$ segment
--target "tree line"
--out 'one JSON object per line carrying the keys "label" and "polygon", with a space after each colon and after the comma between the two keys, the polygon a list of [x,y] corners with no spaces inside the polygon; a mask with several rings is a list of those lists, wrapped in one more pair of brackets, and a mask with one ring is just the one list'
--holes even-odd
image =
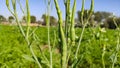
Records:
{"label": "tree line", "polygon": [[[89,21],[89,25],[88,23],[87,27],[94,27],[98,26],[107,28],[114,29],[116,28],[116,23],[118,27],[119,25],[120,27],[120,17],[118,17],[114,15],[113,14],[113,13],[101,11],[96,11],[98,12],[93,12],[93,14]],[[40,24],[44,26],[46,25],[46,17],[47,17],[44,13],[41,18],[42,20],[43,21],[39,20],[37,21],[35,16],[31,16],[31,23],[35,23]],[[78,11],[77,14],[77,18],[75,20],[75,27],[83,27],[84,23],[81,23],[81,17],[80,19],[81,15],[80,16],[81,12],[82,11]],[[8,19],[6,18],[2,15],[0,15],[0,23],[3,22],[7,22],[12,23],[14,21],[14,17],[13,16],[9,16]],[[57,24],[57,20],[54,16],[50,16],[50,25],[52,26],[56,26]],[[84,17],[83,15],[84,19],[85,20],[86,20],[88,15],[86,14],[88,14],[88,10],[85,10],[84,13]],[[23,16],[21,21],[22,23],[26,23],[26,18],[27,17]]]}
{"label": "tree line", "polygon": [[[31,18],[31,23],[35,23],[40,24],[44,26],[46,25],[46,16],[47,15],[43,14],[41,19],[43,20],[38,20],[37,22],[36,16],[30,16]],[[0,23],[15,23],[15,18],[12,16],[8,16],[10,17],[6,18],[2,15],[0,15]],[[50,25],[52,26],[56,26],[57,24],[57,20],[54,16],[50,16]],[[23,16],[21,21],[19,22],[23,23],[26,23],[26,16]]]}
{"label": "tree line", "polygon": [[[120,26],[120,17],[118,17],[114,15],[113,14],[113,13],[101,11],[96,11],[98,12],[93,12],[93,14],[90,19],[89,22],[90,23],[86,26],[89,27],[89,26],[92,27],[90,26],[94,27],[98,26],[107,28],[111,29],[115,29],[117,27],[115,26]],[[78,11],[77,13],[78,17],[77,15],[78,20],[77,18],[78,22],[79,23],[81,24],[77,25],[77,26],[82,27],[84,23],[81,23],[80,22],[81,22],[81,17],[80,19],[81,15],[80,16],[81,12],[82,11]],[[88,10],[85,10],[84,13],[84,17],[83,15],[84,19],[85,20],[86,20],[88,15],[86,14],[88,14]]]}

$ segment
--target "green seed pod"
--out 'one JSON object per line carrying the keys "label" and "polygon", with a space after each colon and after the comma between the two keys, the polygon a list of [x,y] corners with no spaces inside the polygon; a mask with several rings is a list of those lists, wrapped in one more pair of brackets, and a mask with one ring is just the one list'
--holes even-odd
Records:
{"label": "green seed pod", "polygon": [[59,33],[60,33],[59,37],[61,42],[59,42],[63,45],[61,46],[62,48],[62,53],[61,64],[62,68],[66,68],[67,66],[67,62],[66,64],[67,58],[67,49],[66,40],[62,26],[62,22],[63,22],[62,18],[62,14],[59,7],[57,0],[54,0],[55,5],[57,12],[59,20],[58,19],[59,27]]}
{"label": "green seed pod", "polygon": [[91,0],[91,5],[90,12],[92,13],[94,9],[94,0]]}
{"label": "green seed pod", "polygon": [[6,6],[9,7],[10,7],[9,4],[9,0],[6,0]]}
{"label": "green seed pod", "polygon": [[89,15],[87,20],[89,20],[94,10],[94,0],[91,0],[91,4],[89,12]]}
{"label": "green seed pod", "polygon": [[26,0],[26,4],[27,12],[27,20],[28,26],[30,23],[30,13],[29,6],[29,2],[28,1],[30,0]]}
{"label": "green seed pod", "polygon": [[8,9],[11,13],[11,14],[15,16],[14,12],[12,12],[12,10],[10,8],[9,0],[6,0],[6,5]]}
{"label": "green seed pod", "polygon": [[84,6],[85,0],[82,0],[82,4],[81,13],[81,17],[83,17],[84,13]]}
{"label": "green seed pod", "polygon": [[70,36],[73,47],[75,44],[75,32],[74,23],[74,19],[76,7],[76,0],[74,0],[74,2],[72,10],[72,12],[71,23],[70,32]]}
{"label": "green seed pod", "polygon": [[81,17],[81,22],[83,26],[83,22],[84,10],[84,6],[85,0],[82,0],[82,6],[80,15]]}
{"label": "green seed pod", "polygon": [[70,5],[70,1],[72,0],[64,0],[65,7],[66,15],[65,26],[65,30],[66,40],[68,43],[68,37],[70,33],[68,32],[70,32],[69,27],[70,29],[71,18],[71,14]]}
{"label": "green seed pod", "polygon": [[28,39],[30,28],[30,20],[31,22],[30,15],[29,4],[29,0],[26,0],[26,4],[27,14],[27,19],[26,17],[27,21],[27,27],[28,25],[27,29],[26,36]]}
{"label": "green seed pod", "polygon": [[12,0],[12,5],[15,12],[16,10],[16,0]]}

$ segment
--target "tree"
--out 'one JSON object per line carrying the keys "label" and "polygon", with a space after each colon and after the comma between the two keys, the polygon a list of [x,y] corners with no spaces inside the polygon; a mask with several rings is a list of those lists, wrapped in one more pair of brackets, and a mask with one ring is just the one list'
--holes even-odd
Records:
{"label": "tree", "polygon": [[[109,28],[109,29],[116,29],[117,26],[119,27],[120,26],[120,18],[115,18],[114,20],[113,17],[110,17],[106,19],[105,23],[104,23],[104,27]],[[118,25],[116,26],[116,25]]]}
{"label": "tree", "polygon": [[[88,14],[89,10],[84,10],[83,20],[84,22],[82,24],[81,15],[81,11],[78,11],[77,13],[78,19],[80,23],[77,25],[80,25],[82,28],[85,22],[86,23],[87,18],[88,20],[88,16],[89,12]],[[93,21],[93,17],[92,16],[89,20],[89,24],[87,26],[93,25],[93,22],[90,21]],[[94,12],[93,13],[94,15]]]}
{"label": "tree", "polygon": [[[89,20],[89,24],[87,25],[92,26],[96,26],[95,22],[97,22],[98,23],[103,21],[104,20],[105,20],[111,16],[113,16],[113,14],[109,12],[97,11],[99,12],[93,12],[93,14]],[[81,27],[84,23],[82,25],[81,20],[81,11],[79,11],[77,12],[79,23],[80,21]],[[88,15],[88,10],[85,10],[84,13],[83,20],[85,21],[87,19]]]}
{"label": "tree", "polygon": [[14,17],[13,16],[9,16],[8,19],[8,20],[11,24],[14,20]]}
{"label": "tree", "polygon": [[[84,20],[87,19],[88,15],[88,10],[84,10],[84,14],[83,18]],[[78,11],[77,13],[78,19],[81,23],[81,11]]]}
{"label": "tree", "polygon": [[31,23],[36,23],[36,17],[35,16],[31,16]]}
{"label": "tree", "polygon": [[[51,16],[50,17],[50,25],[53,26],[57,25],[57,19],[55,17]],[[47,17],[44,13],[42,16],[43,21],[42,25],[46,25],[46,17]]]}
{"label": "tree", "polygon": [[57,19],[55,17],[51,16],[50,17],[50,25],[53,26],[57,25]]}
{"label": "tree", "polygon": [[0,15],[0,23],[3,22],[7,21],[6,20],[6,18],[4,16]]}
{"label": "tree", "polygon": [[22,18],[22,23],[26,23],[26,17],[24,15]]}
{"label": "tree", "polygon": [[[36,23],[36,17],[35,16],[30,16],[31,20],[30,24],[31,23]],[[23,16],[22,21],[22,22],[26,23],[27,21],[26,20],[26,16]]]}
{"label": "tree", "polygon": [[46,25],[46,15],[44,14],[43,13],[42,18],[43,20],[42,25]]}
{"label": "tree", "polygon": [[39,20],[35,23],[42,24],[42,21]]}
{"label": "tree", "polygon": [[98,22],[100,22],[104,19],[106,19],[110,16],[112,16],[112,13],[106,12],[101,12],[99,11],[94,13],[95,17],[94,20]]}

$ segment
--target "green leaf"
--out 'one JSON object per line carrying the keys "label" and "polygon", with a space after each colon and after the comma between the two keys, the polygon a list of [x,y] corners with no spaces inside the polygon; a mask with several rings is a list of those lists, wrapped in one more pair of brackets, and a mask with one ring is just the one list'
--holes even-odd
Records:
{"label": "green leaf", "polygon": [[24,55],[26,54],[22,55],[23,58],[29,61],[35,62],[35,60],[33,58],[28,55]]}

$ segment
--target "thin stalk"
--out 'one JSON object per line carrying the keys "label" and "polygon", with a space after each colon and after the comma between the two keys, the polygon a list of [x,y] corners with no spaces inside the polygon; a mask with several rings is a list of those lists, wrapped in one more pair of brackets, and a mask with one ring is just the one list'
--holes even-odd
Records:
{"label": "thin stalk", "polygon": [[88,16],[88,20],[87,18],[88,22],[94,10],[94,0],[91,0],[91,4]]}
{"label": "thin stalk", "polygon": [[104,59],[106,47],[106,45],[103,45],[103,49],[102,58],[102,62],[103,68],[105,68],[105,63]]}
{"label": "thin stalk", "polygon": [[[44,53],[43,53],[41,48],[40,45],[37,45],[37,46],[39,49],[40,53],[41,53],[43,58],[44,58],[47,63],[46,65],[49,67],[50,65],[48,64],[50,64],[47,58]],[[38,37],[34,32],[33,34],[32,34],[35,41],[40,41]]]}
{"label": "thin stalk", "polygon": [[14,15],[14,11],[13,13],[11,9],[10,10],[9,0],[6,0],[6,5],[11,14],[15,17],[16,21],[21,32],[25,39],[25,34],[23,29],[21,25],[18,20],[16,13]]}
{"label": "thin stalk", "polygon": [[49,67],[50,67],[50,65],[49,61],[45,55],[42,51],[41,47],[39,46],[41,45],[37,45],[37,47],[38,47],[40,52],[42,55],[42,56],[47,63],[46,65]]}
{"label": "thin stalk", "polygon": [[[78,44],[75,55],[75,59],[77,59],[77,55],[78,55],[79,48],[81,44],[82,39],[85,28],[86,27],[91,16],[93,12],[94,8],[94,0],[91,0],[91,4],[88,17],[86,21],[85,19],[85,24],[84,24],[80,38]],[[84,7],[84,2],[81,3],[83,3],[82,8],[82,13],[84,13],[84,10],[83,12],[84,9],[83,10]],[[83,0],[83,1],[84,1],[85,0]]]}
{"label": "thin stalk", "polygon": [[118,36],[116,48],[115,53],[114,52],[115,56],[113,58],[112,68],[114,68],[118,54],[118,53],[120,50],[120,31],[119,33],[120,29],[115,20],[115,18],[113,18],[114,23],[117,28],[118,32]]}
{"label": "thin stalk", "polygon": [[[77,59],[77,53],[78,55],[79,48],[81,44],[82,39],[85,28],[87,24],[86,23],[83,27],[81,35],[78,43],[78,47],[77,47],[75,55],[75,59]],[[81,21],[83,26],[83,24],[84,20],[83,22],[84,10],[84,1],[86,0],[82,0],[82,4],[81,13]]]}
{"label": "thin stalk", "polygon": [[34,29],[33,29],[29,35],[29,37],[33,35],[34,33],[35,35],[35,31],[39,28],[37,27]]}
{"label": "thin stalk", "polygon": [[72,12],[71,21],[70,25],[71,23],[70,28],[70,34],[71,44],[70,42],[71,46],[69,46],[69,48],[68,53],[69,51],[67,61],[67,63],[69,59],[71,54],[71,50],[72,48],[75,44],[75,32],[74,23],[75,25],[74,20],[76,8],[76,0],[74,0],[74,5],[73,3]]}
{"label": "thin stalk", "polygon": [[20,8],[23,14],[25,15],[24,8],[23,10],[22,5],[20,1],[21,0],[18,0],[18,2],[20,6]]}
{"label": "thin stalk", "polygon": [[[105,63],[104,59],[106,47],[104,43],[103,45],[102,54],[101,58],[102,57],[101,59],[102,63],[102,67],[105,68]],[[102,32],[100,32],[100,34],[99,45],[102,46],[102,40],[101,42]]]}
{"label": "thin stalk", "polygon": [[47,36],[48,34],[48,43],[50,55],[50,68],[52,68],[52,48],[50,44],[50,1],[52,0],[48,0],[47,11],[46,20],[48,33]]}
{"label": "thin stalk", "polygon": [[16,24],[17,23],[20,30],[20,31],[25,39],[26,39],[25,33],[22,26],[19,21],[18,18],[17,14],[14,15],[16,16],[14,16],[16,20]]}
{"label": "thin stalk", "polygon": [[62,68],[66,68],[67,66],[67,62],[66,64],[67,58],[67,49],[66,40],[62,26],[63,21],[62,18],[62,14],[58,4],[58,0],[54,0],[55,6],[57,11],[58,17],[59,21],[58,19],[59,26],[59,30],[60,34],[59,33],[60,42],[62,46],[62,51],[61,55],[62,53],[61,64]]}
{"label": "thin stalk", "polygon": [[81,43],[84,33],[86,25],[89,24],[87,23],[89,22],[85,23],[82,29],[81,35],[79,39],[79,40],[76,51],[75,55],[75,59],[77,59],[78,53]]}
{"label": "thin stalk", "polygon": [[81,12],[80,16],[81,14],[81,20],[83,26],[84,20],[83,22],[84,10],[84,6],[85,0],[82,0],[82,5]]}
{"label": "thin stalk", "polygon": [[27,16],[23,8],[22,9],[22,5],[20,1],[20,0],[18,0],[18,4],[20,5],[20,8],[22,12],[25,16],[25,23],[27,19]]}
{"label": "thin stalk", "polygon": [[116,50],[115,55],[113,59],[112,68],[114,68],[116,61],[118,54]]}
{"label": "thin stalk", "polygon": [[30,15],[29,4],[29,0],[26,0],[26,4],[27,14],[27,27],[26,38],[28,39],[30,28],[30,20],[31,22]]}
{"label": "thin stalk", "polygon": [[74,0],[74,2],[72,10],[71,22],[70,33],[71,45],[74,46],[75,44],[75,32],[74,23],[75,25],[74,20],[76,8],[76,0]]}
{"label": "thin stalk", "polygon": [[39,67],[39,68],[43,68],[42,67],[37,58],[33,51],[31,44],[30,47],[29,47],[32,54],[35,60]]}
{"label": "thin stalk", "polygon": [[115,17],[113,19],[113,23],[114,23],[118,30],[119,32],[120,29],[116,22]]}
{"label": "thin stalk", "polygon": [[[11,8],[10,10],[9,0],[6,0],[6,5],[8,9],[15,18],[19,28],[27,43],[32,54],[35,59],[35,60],[37,63],[39,67],[40,68],[42,68],[35,54],[34,53],[30,43],[28,37],[27,38],[20,23],[18,19],[18,16],[16,10],[16,0],[12,0],[12,6],[14,11],[12,12]],[[29,23],[30,19],[28,16],[28,19],[27,19]],[[27,15],[30,16],[29,10],[28,12],[29,14]],[[27,5],[28,6],[29,6],[28,3],[26,3]],[[25,1],[27,2],[29,1]],[[27,9],[28,9],[28,8],[27,7]]]}
{"label": "thin stalk", "polygon": [[66,13],[65,28],[65,32],[66,40],[67,43],[66,43],[68,46],[68,39],[69,29],[69,25],[71,21],[71,16],[70,5],[70,1],[72,0],[64,0],[65,7]]}
{"label": "thin stalk", "polygon": [[30,20],[31,22],[30,15],[29,4],[29,0],[26,0],[26,4],[27,14],[27,26],[26,39],[28,42],[29,48],[33,56],[37,63],[39,67],[39,68],[43,68],[42,67],[36,56],[33,51],[32,47],[29,43],[29,37],[30,25]]}
{"label": "thin stalk", "polygon": [[54,31],[54,41],[53,46],[55,46],[56,38],[56,31]]}

